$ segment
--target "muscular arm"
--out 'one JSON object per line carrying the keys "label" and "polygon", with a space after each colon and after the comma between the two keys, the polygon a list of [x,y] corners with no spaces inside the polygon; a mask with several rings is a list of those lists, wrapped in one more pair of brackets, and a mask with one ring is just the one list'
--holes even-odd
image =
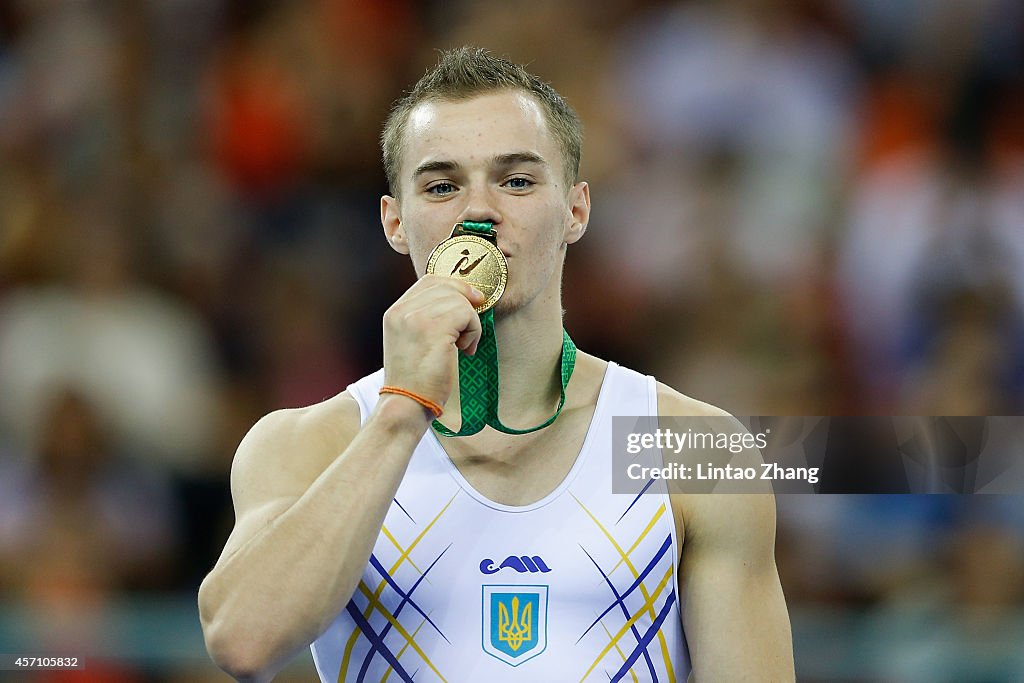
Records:
{"label": "muscular arm", "polygon": [[[268,681],[295,653],[323,632],[352,596],[415,447],[428,427],[431,415],[408,397],[387,394],[360,428],[356,401],[344,395],[310,408],[275,412],[262,419],[240,443],[232,469],[231,485],[237,521],[219,561],[200,587],[199,609],[207,646],[215,662],[238,679]],[[480,337],[480,323],[472,305],[483,301],[483,295],[466,284],[444,277],[423,276],[384,315],[384,381],[444,404],[452,391],[456,366],[456,348],[474,351]]]}
{"label": "muscular arm", "polygon": [[755,681],[761,683],[793,681],[795,677],[790,623],[774,559],[775,508],[771,494],[696,494],[683,504],[685,537],[680,573],[680,593],[683,597],[683,622],[690,650],[695,680],[700,683]]}
{"label": "muscular arm", "polygon": [[[795,680],[790,621],[774,558],[775,518],[774,496],[769,493],[695,493],[672,495],[672,504],[683,545],[678,577],[683,609],[683,624],[690,652],[694,683],[783,683]],[[724,411],[684,396],[661,384],[659,388],[659,414],[718,417],[729,417]]]}
{"label": "muscular arm", "polygon": [[240,680],[269,680],[296,652],[314,640],[343,608],[354,591],[413,450],[429,423],[428,416],[417,404],[397,396],[385,397],[360,431],[357,404],[345,395],[309,409],[277,411],[260,420],[240,444],[233,464],[231,482],[237,521],[219,561],[200,587],[199,608],[208,648],[216,663]]}

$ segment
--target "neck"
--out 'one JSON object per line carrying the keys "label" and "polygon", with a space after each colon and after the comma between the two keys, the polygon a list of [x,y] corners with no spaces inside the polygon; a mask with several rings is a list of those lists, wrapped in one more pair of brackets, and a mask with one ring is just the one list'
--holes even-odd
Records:
{"label": "neck", "polygon": [[557,405],[561,389],[560,361],[562,353],[563,331],[560,306],[557,301],[551,306],[546,306],[538,312],[537,307],[524,309],[506,317],[495,317],[495,331],[498,342],[500,386],[499,405],[502,419],[509,419],[509,426],[526,427],[541,422],[549,417]]}

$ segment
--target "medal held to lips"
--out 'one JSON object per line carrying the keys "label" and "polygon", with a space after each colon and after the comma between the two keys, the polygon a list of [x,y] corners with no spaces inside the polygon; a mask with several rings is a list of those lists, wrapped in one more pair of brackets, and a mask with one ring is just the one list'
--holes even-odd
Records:
{"label": "medal held to lips", "polygon": [[493,223],[464,221],[455,225],[449,238],[440,243],[429,256],[426,272],[455,278],[471,284],[483,293],[485,301],[475,308],[480,317],[481,333],[475,356],[468,356],[460,351],[458,359],[461,413],[462,425],[457,433],[435,419],[431,425],[439,434],[449,437],[470,436],[488,426],[507,434],[526,434],[549,426],[558,417],[565,403],[565,390],[575,365],[576,347],[563,328],[563,346],[560,364],[561,384],[561,397],[553,415],[540,425],[524,429],[509,428],[498,417],[499,379],[498,349],[492,308],[505,291],[508,275],[507,261],[497,246]]}
{"label": "medal held to lips", "polygon": [[466,221],[455,225],[449,238],[443,241],[433,250],[428,259],[426,272],[455,278],[471,284],[483,293],[485,301],[474,309],[479,313],[483,313],[495,305],[504,292],[508,277],[507,261],[496,245],[496,236],[490,223],[474,223]]}

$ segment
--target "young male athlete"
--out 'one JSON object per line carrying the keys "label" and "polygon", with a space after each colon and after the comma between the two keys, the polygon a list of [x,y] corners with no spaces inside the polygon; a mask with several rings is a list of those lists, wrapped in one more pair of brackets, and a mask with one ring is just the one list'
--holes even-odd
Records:
{"label": "young male athlete", "polygon": [[[200,589],[199,604],[207,645],[216,663],[240,680],[267,680],[308,644],[322,681],[687,681],[792,681],[794,672],[789,621],[774,561],[774,502],[770,495],[612,495],[611,424],[612,415],[723,415],[720,411],[621,366],[575,350],[562,328],[561,273],[567,247],[584,236],[590,212],[589,187],[577,179],[581,134],[578,118],[555,91],[521,68],[474,48],[450,51],[394,108],[383,134],[384,162],[392,193],[380,201],[383,229],[394,250],[410,256],[419,278],[384,315],[384,368],[317,406],[274,412],[258,422],[239,446],[231,477],[237,521],[221,557]],[[454,276],[472,273],[479,258],[459,244],[449,266],[428,275],[432,252],[452,236],[454,227],[492,239],[507,261],[507,284],[490,318],[477,312],[491,295]],[[461,409],[488,388],[466,382],[470,359],[492,364],[501,406],[481,418],[488,426],[468,436],[448,436],[475,417]],[[509,434],[544,423],[558,415],[546,428]],[[443,406],[442,426],[431,424]]]}

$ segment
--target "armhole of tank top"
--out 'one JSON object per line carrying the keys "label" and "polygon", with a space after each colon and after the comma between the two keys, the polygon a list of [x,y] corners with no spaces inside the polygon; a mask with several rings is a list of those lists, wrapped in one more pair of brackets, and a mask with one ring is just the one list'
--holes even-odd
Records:
{"label": "armhole of tank top", "polygon": [[[359,408],[360,416],[360,427],[364,425],[375,404],[376,396],[373,395],[372,389],[379,383],[374,379],[380,371],[378,371],[359,380],[349,385],[346,389],[356,401]],[[370,398],[367,397],[372,395],[372,403]]]}
{"label": "armhole of tank top", "polygon": [[320,663],[317,648],[315,647],[316,641],[315,639],[310,645],[311,654],[316,672],[321,682],[324,682],[329,680],[327,676],[325,675]]}
{"label": "armhole of tank top", "polygon": [[[370,396],[375,401],[373,390],[380,383],[373,379],[379,373],[374,373],[354,382],[347,386],[346,390],[357,403],[360,415],[360,427],[364,425],[374,407],[366,397]],[[316,637],[309,646],[315,669],[320,681],[324,683],[334,679],[328,677],[325,672],[327,664],[322,664],[320,654],[316,645],[323,633]]]}
{"label": "armhole of tank top", "polygon": [[[669,529],[672,542],[672,557],[673,575],[676,583],[674,587],[676,596],[676,605],[681,620],[683,615],[682,595],[679,586],[679,574],[683,539],[678,538],[677,527],[675,520],[676,511],[673,507],[667,484],[665,484],[661,493],[664,497],[670,513]],[[660,416],[657,389],[657,380],[653,376],[647,375],[650,414],[656,418]]]}

